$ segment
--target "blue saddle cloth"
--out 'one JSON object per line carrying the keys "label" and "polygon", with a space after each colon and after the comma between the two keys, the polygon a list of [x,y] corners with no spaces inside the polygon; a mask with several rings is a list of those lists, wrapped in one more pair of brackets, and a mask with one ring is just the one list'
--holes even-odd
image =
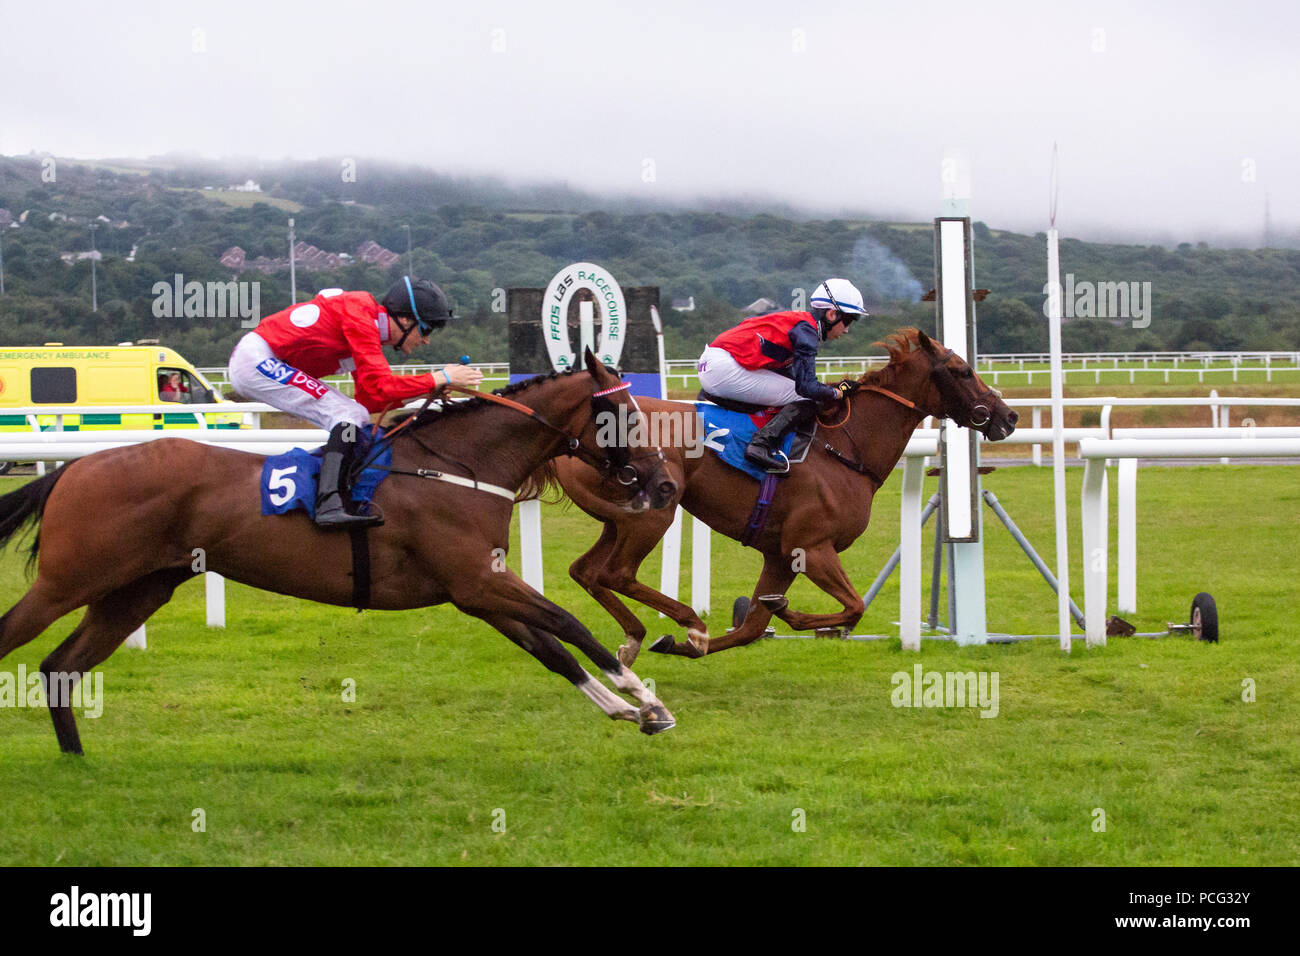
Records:
{"label": "blue saddle cloth", "polygon": [[[264,463],[260,484],[261,494],[261,514],[266,515],[284,514],[300,508],[314,519],[317,486],[323,452],[323,446],[311,451],[297,447],[281,455],[268,457]],[[392,448],[387,446],[371,465],[363,471],[351,489],[351,497],[358,505],[370,502],[385,477],[392,462]],[[365,436],[365,442],[358,452],[358,461],[366,459],[373,441],[383,436],[383,430],[372,425],[372,433]]]}
{"label": "blue saddle cloth", "polygon": [[[763,480],[767,472],[746,460],[744,452],[759,427],[749,414],[729,410],[709,403],[697,402],[696,407],[704,428],[705,444],[710,448],[725,462],[759,481]],[[791,431],[784,437],[780,449],[789,457],[797,433]]]}

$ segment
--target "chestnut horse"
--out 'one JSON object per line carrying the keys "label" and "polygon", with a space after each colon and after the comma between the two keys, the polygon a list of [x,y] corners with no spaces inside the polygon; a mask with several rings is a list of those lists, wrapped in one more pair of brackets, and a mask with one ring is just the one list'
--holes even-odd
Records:
{"label": "chestnut horse", "polygon": [[[350,534],[318,529],[304,512],[263,517],[258,490],[265,458],[176,437],[89,454],[0,498],[0,543],[31,519],[40,527],[30,550],[39,570],[28,593],[0,619],[0,658],[40,635],[54,620],[84,605],[88,608],[77,627],[41,664],[42,680],[60,746],[67,753],[83,752],[67,692],[80,676],[100,664],[193,574],[194,555],[203,554],[204,568],[253,587],[329,604],[353,606],[354,586]],[[424,411],[393,432],[391,473],[373,500],[387,521],[368,532],[372,588],[366,606],[379,609],[423,608],[449,601],[465,613],[480,617],[578,688],[611,718],[635,721],[647,735],[670,729],[676,721],[656,696],[571,614],[542,597],[504,566],[516,488],[536,486],[536,473],[558,454],[573,454],[595,469],[613,473],[633,493],[628,508],[673,505],[678,491],[657,448],[634,456],[628,447],[600,447],[595,418],[636,404],[615,373],[598,364],[588,349],[586,370],[542,377],[485,396]],[[585,670],[556,637],[579,648],[638,708],[626,703]]]}
{"label": "chestnut horse", "polygon": [[[661,612],[686,629],[686,642],[664,634],[649,650],[695,658],[754,641],[763,634],[773,613],[795,630],[855,626],[865,609],[838,557],[867,529],[873,496],[899,460],[915,428],[928,416],[948,418],[998,441],[1013,432],[1018,416],[956,355],[914,328],[893,333],[884,344],[890,354],[890,363],[848,384],[849,397],[826,411],[833,421],[818,432],[807,458],[780,481],[762,535],[753,543],[765,560],[747,615],[738,628],[715,638],[692,608],[637,581],[637,569],[672,524],[672,509],[633,515],[620,508],[618,490],[587,466],[574,462],[556,463],[560,486],[579,507],[605,524],[598,542],[572,565],[569,573],[618,621],[626,636],[618,657],[628,666],[636,659],[647,630],[615,594],[622,594]],[[691,405],[643,398],[640,404],[656,431],[680,489],[682,507],[720,533],[740,541],[757,498],[758,482],[704,450],[698,417]],[[800,571],[844,606],[840,613],[810,614],[789,610],[783,595]],[[679,422],[670,442],[664,439],[665,427]]]}

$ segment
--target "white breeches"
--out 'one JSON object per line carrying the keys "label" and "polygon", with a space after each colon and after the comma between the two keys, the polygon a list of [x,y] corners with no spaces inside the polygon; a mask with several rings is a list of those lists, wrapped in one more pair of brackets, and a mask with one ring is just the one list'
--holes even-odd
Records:
{"label": "white breeches", "polygon": [[246,400],[266,403],[327,430],[341,422],[350,422],[364,428],[370,423],[370,413],[364,406],[327,384],[289,365],[276,357],[267,342],[254,332],[250,332],[241,339],[232,353],[229,365],[229,374],[232,388]]}
{"label": "white breeches", "polygon": [[725,350],[708,346],[701,355],[697,365],[701,387],[708,392],[717,396],[766,406],[783,406],[799,399],[793,380],[770,370],[763,369],[753,370],[744,368]]}

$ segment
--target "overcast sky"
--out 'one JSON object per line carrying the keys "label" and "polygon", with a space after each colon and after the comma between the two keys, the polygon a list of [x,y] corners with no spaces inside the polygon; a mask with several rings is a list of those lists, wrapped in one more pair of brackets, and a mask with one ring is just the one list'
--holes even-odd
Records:
{"label": "overcast sky", "polygon": [[641,194],[771,197],[831,213],[855,209],[920,221],[939,213],[944,151],[963,149],[971,163],[972,215],[993,225],[1034,231],[1046,227],[1052,143],[1061,149],[1058,224],[1066,235],[1135,234],[1184,238],[1233,234],[1254,245],[1262,234],[1266,191],[1276,232],[1300,230],[1300,4],[1285,2],[1044,3],[1008,2],[928,3],[661,0],[614,4],[563,0],[436,3],[329,0],[291,6],[269,2],[34,3],[0,0],[0,154],[43,152],[81,158],[143,156],[188,149],[209,156],[392,158],[444,171],[496,173],[520,180],[561,180],[580,189]]}

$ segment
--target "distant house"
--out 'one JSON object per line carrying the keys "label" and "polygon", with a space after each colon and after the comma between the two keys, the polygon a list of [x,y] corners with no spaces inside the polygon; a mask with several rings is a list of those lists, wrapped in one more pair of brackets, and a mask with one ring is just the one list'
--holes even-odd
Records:
{"label": "distant house", "polygon": [[780,304],[766,297],[761,297],[742,308],[747,315],[760,315],[772,312],[780,308]]}
{"label": "distant house", "polygon": [[355,255],[357,259],[364,262],[377,264],[382,268],[387,269],[400,260],[400,255],[381,246],[373,240],[368,240],[357,248]]}
{"label": "distant house", "polygon": [[[347,253],[325,251],[305,241],[299,240],[293,248],[294,265],[297,269],[307,272],[337,269],[353,261],[353,257]],[[248,259],[244,250],[236,245],[226,249],[220,256],[221,265],[235,272],[255,271],[269,274],[288,270],[291,264],[288,257],[269,258],[264,256]],[[399,255],[370,240],[359,248],[356,258],[387,268],[401,259]]]}
{"label": "distant house", "polygon": [[243,185],[237,185],[229,187],[232,191],[261,193],[262,190],[259,184],[249,178]]}
{"label": "distant house", "polygon": [[689,296],[684,298],[673,298],[671,301],[671,307],[674,311],[685,312],[690,312],[695,310],[694,296]]}
{"label": "distant house", "polygon": [[307,271],[318,271],[338,268],[344,263],[339,254],[326,252],[303,241],[299,241],[294,247],[294,257],[297,265]]}
{"label": "distant house", "polygon": [[71,265],[73,262],[87,260],[102,261],[102,254],[97,250],[93,251],[74,252],[65,252],[60,254],[61,261]]}

